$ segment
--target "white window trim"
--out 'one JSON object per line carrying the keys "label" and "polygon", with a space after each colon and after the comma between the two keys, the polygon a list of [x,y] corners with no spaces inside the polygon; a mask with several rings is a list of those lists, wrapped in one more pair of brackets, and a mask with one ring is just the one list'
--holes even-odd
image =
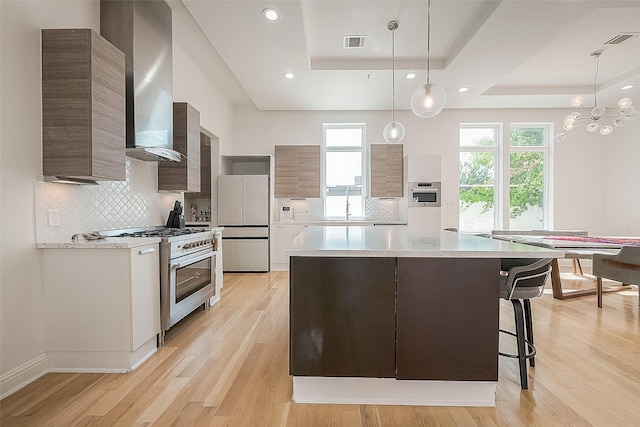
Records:
{"label": "white window trim", "polygon": [[[513,122],[504,127],[502,123],[494,123],[490,122],[478,123],[465,122],[460,124],[458,128],[490,128],[496,130],[496,146],[459,146],[459,152],[494,152],[494,171],[498,178],[494,184],[494,229],[507,229],[510,221],[509,212],[510,206],[507,202],[509,195],[510,175],[506,166],[509,165],[511,152],[523,151],[544,153],[544,170],[543,229],[553,229],[553,185],[553,166],[554,140],[553,136],[554,130],[552,123],[538,122]],[[511,129],[520,127],[525,128],[544,128],[546,145],[530,147],[511,147],[510,142]]]}
{"label": "white window trim", "polygon": [[[553,181],[553,157],[554,141],[553,124],[541,122],[514,122],[509,124],[509,128],[506,135],[506,140],[510,140],[510,133],[512,128],[543,128],[545,133],[544,140],[547,143],[542,146],[524,147],[511,147],[509,142],[509,151],[506,155],[504,161],[509,162],[509,153],[513,151],[518,152],[526,151],[531,152],[540,152],[544,153],[544,161],[543,178],[544,182],[543,195],[543,229],[554,230],[553,217],[553,187],[551,184]],[[506,212],[505,220],[502,228],[507,228],[509,220],[509,212],[507,207]],[[509,177],[506,175],[506,185],[509,186]]]}
{"label": "white window trim", "polygon": [[[366,127],[366,123],[323,123],[321,153],[321,165],[322,201],[324,208],[323,217],[326,219],[340,219],[343,217],[331,217],[326,215],[326,155],[327,151],[332,152],[352,152],[359,151],[362,153],[361,158],[361,168],[362,172],[361,181],[361,207],[362,217],[351,217],[355,219],[363,219],[365,215],[365,202],[368,192],[368,183],[367,178],[368,174],[367,163],[367,148]],[[326,147],[326,129],[342,129],[360,128],[362,131],[362,143],[360,147],[355,146],[351,147],[344,146],[334,147]]]}
{"label": "white window trim", "polygon": [[[504,162],[504,154],[503,143],[504,139],[503,132],[503,123],[488,123],[461,123],[458,129],[467,128],[472,128],[476,129],[481,128],[494,129],[496,137],[496,145],[492,146],[459,146],[459,152],[492,152],[494,155],[494,170],[496,178],[502,177],[500,173],[503,168]],[[499,229],[504,217],[504,213],[497,208],[504,205],[503,200],[504,179],[500,180],[496,180],[494,184],[494,228]]]}

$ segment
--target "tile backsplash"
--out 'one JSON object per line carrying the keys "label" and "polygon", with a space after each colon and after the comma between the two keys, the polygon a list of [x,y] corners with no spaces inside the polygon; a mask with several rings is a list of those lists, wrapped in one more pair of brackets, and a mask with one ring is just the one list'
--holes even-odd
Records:
{"label": "tile backsplash", "polygon": [[[405,204],[407,199],[395,199],[365,198],[364,209],[364,219],[370,221],[388,221],[392,222],[406,220],[406,218],[401,218],[399,206],[403,200]],[[324,207],[322,199],[305,199],[301,200],[291,199],[277,199],[277,215],[274,221],[279,221],[279,213],[283,205],[291,206],[294,212],[294,220],[299,221],[316,221],[324,219]]]}
{"label": "tile backsplash", "polygon": [[[157,188],[157,163],[126,158],[126,181],[102,181],[97,186],[89,185],[72,185],[43,182],[42,177],[36,177],[35,184],[36,206],[36,229],[38,242],[54,242],[69,241],[73,234],[109,230],[161,225],[165,224],[170,210],[176,200],[184,201],[182,193],[170,194],[159,194]],[[60,226],[50,227],[48,223],[48,211],[59,211]]]}

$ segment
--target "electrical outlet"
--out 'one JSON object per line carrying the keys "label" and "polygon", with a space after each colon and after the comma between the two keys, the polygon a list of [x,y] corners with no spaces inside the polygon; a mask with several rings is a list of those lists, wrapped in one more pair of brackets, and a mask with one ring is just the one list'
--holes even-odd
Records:
{"label": "electrical outlet", "polygon": [[57,210],[48,210],[48,226],[51,227],[56,227],[60,226],[60,218],[59,211]]}

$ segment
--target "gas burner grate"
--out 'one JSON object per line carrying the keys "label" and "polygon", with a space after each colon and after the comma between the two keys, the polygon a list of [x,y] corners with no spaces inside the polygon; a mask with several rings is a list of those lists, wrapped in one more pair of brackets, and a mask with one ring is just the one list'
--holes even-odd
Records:
{"label": "gas burner grate", "polygon": [[155,229],[145,230],[130,232],[126,232],[119,234],[113,237],[170,237],[186,235],[198,233],[207,231],[207,229],[201,228],[167,228],[165,229]]}

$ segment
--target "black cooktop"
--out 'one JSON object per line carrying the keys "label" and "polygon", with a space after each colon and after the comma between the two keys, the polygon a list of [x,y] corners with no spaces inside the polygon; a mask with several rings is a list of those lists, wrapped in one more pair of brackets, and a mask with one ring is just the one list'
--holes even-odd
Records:
{"label": "black cooktop", "polygon": [[163,228],[159,228],[149,229],[132,231],[128,232],[124,232],[120,234],[115,235],[114,237],[170,237],[186,235],[208,231],[208,229],[202,228]]}

